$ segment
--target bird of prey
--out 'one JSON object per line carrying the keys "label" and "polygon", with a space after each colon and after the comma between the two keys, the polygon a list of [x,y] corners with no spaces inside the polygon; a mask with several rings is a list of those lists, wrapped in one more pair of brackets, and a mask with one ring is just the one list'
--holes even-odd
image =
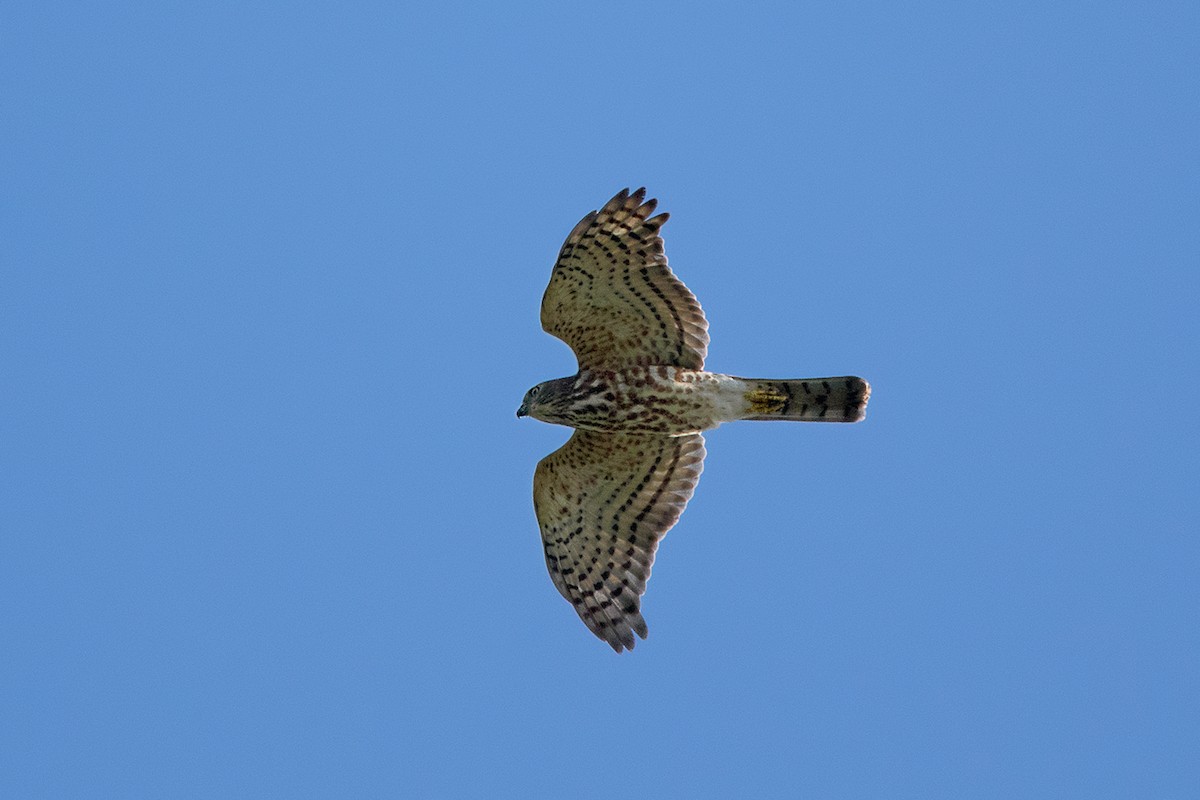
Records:
{"label": "bird of prey", "polygon": [[871,389],[858,376],[805,379],[750,379],[703,371],[709,338],[707,321],[695,297],[668,267],[660,231],[669,214],[653,215],[657,200],[645,200],[645,189],[621,191],[599,210],[587,214],[573,229],[562,246],[541,304],[542,329],[568,343],[578,359],[577,374],[537,384],[526,393],[517,414],[576,429],[565,445],[542,460],[535,470],[533,497],[550,577],[590,630],[618,652],[635,647],[634,633],[645,639],[649,630],[639,608],[659,541],[679,518],[697,485],[706,451],[701,433],[733,419],[855,422],[862,419]]}

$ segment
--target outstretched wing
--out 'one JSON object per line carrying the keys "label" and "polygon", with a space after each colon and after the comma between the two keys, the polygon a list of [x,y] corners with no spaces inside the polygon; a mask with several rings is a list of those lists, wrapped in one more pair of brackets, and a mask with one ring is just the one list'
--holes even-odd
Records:
{"label": "outstretched wing", "polygon": [[668,267],[659,230],[669,215],[665,213],[650,217],[658,201],[644,201],[645,188],[632,193],[623,189],[600,210],[591,212],[578,223],[563,245],[542,302],[541,319],[544,330],[566,342],[575,353],[581,369],[616,369],[638,365],[659,365],[702,369],[708,343],[707,322],[696,298]]}
{"label": "outstretched wing", "polygon": [[534,476],[534,504],[541,531],[548,570],[557,589],[573,606],[588,628],[618,652],[635,647],[634,633],[646,639],[648,630],[640,609],[640,597],[644,592],[659,541],[676,522],[693,493],[701,473],[705,453],[703,436],[696,434],[674,437],[602,433],[577,430],[565,445],[539,462]]}

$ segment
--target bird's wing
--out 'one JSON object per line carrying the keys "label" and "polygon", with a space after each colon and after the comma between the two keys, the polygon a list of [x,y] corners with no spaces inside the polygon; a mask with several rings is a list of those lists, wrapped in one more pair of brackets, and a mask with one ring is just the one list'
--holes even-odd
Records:
{"label": "bird's wing", "polygon": [[703,436],[696,434],[675,437],[602,433],[577,430],[565,445],[539,462],[534,476],[534,504],[541,531],[548,570],[556,588],[570,602],[589,629],[618,652],[635,647],[634,633],[646,639],[648,629],[640,610],[640,598],[646,588],[658,543],[680,516],[693,493],[702,470],[705,453]]}
{"label": "bird's wing", "polygon": [[631,194],[624,189],[600,209],[585,216],[568,236],[560,252],[542,302],[541,320],[544,330],[566,342],[575,353],[581,369],[617,369],[637,365],[663,365],[702,370],[709,340],[707,321],[696,298],[669,268],[659,230],[669,216],[665,213],[652,217],[657,200],[644,201],[645,188]]}

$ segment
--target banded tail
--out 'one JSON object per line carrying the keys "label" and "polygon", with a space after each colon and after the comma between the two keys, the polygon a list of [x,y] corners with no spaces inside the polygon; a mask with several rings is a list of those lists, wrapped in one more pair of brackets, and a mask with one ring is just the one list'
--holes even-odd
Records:
{"label": "banded tail", "polygon": [[748,404],[747,413],[741,419],[756,420],[789,420],[835,422],[857,422],[864,418],[870,391],[870,385],[858,376],[786,380],[742,379],[748,387],[744,396]]}

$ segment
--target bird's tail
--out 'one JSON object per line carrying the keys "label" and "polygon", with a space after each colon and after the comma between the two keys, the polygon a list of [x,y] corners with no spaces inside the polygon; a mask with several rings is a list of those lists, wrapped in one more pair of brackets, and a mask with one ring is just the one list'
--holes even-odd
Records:
{"label": "bird's tail", "polygon": [[747,413],[741,418],[751,420],[790,420],[836,422],[856,422],[864,418],[870,391],[870,385],[860,377],[849,377],[779,380],[761,379],[742,379],[747,386],[744,397],[748,404]]}

